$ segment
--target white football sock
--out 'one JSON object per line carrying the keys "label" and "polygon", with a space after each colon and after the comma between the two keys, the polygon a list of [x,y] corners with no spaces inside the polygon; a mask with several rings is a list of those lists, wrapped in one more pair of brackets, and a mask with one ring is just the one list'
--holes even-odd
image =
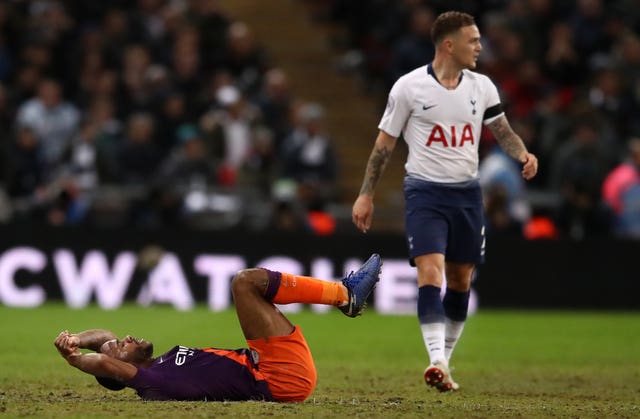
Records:
{"label": "white football sock", "polygon": [[445,354],[445,323],[426,323],[420,325],[425,345],[430,359],[430,363],[440,362],[448,366],[448,363]]}
{"label": "white football sock", "polygon": [[447,362],[451,359],[452,353],[462,333],[465,323],[464,321],[454,321],[448,318],[445,318],[445,348],[444,352],[447,360]]}

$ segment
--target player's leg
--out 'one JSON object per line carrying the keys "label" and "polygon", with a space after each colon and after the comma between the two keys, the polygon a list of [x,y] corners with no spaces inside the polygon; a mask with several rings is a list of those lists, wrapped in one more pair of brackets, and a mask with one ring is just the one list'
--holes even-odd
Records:
{"label": "player's leg", "polygon": [[428,182],[407,178],[404,187],[406,206],[406,230],[410,259],[417,268],[418,295],[417,308],[417,314],[424,343],[427,350],[430,362],[429,366],[425,372],[425,382],[431,386],[438,386],[445,377],[447,365],[445,353],[445,318],[441,292],[444,274],[445,254],[447,250],[449,233],[450,228],[446,214],[442,206],[434,202],[434,198],[442,195],[441,187]]}
{"label": "player's leg", "polygon": [[[444,308],[445,318],[444,352],[448,366],[453,350],[458,342],[462,333],[467,316],[469,305],[469,293],[471,286],[471,277],[473,274],[474,265],[465,263],[453,263],[449,262],[445,264],[445,269],[447,281],[447,286],[442,303]],[[434,387],[441,391],[448,391],[457,390],[461,387],[454,381],[450,371],[443,375],[441,382]]]}
{"label": "player's leg", "polygon": [[248,269],[238,272],[232,283],[232,290],[237,313],[242,329],[247,339],[256,339],[264,337],[289,335],[294,327],[273,304],[303,303],[332,305],[340,308],[347,316],[354,317],[361,314],[366,301],[379,279],[380,267],[382,263],[379,255],[373,254],[358,271],[352,273],[340,282],[327,281],[311,277],[295,275],[261,269]]}
{"label": "player's leg", "polygon": [[249,269],[238,272],[232,283],[232,287],[238,318],[255,362],[259,363],[260,372],[265,379],[275,400],[285,402],[301,402],[309,396],[315,387],[317,376],[315,365],[309,348],[300,328],[290,323],[274,304],[301,303],[327,304],[337,306],[347,315],[352,317],[361,314],[365,302],[379,279],[381,261],[379,255],[375,254],[357,271],[352,273],[340,282],[332,282],[310,277],[299,276],[262,269]]}
{"label": "player's leg", "polygon": [[232,282],[232,290],[237,316],[244,335],[246,339],[256,339],[273,336],[285,336],[293,332],[294,326],[273,304],[264,298],[269,284],[269,271],[262,269],[245,269],[237,273]]}
{"label": "player's leg", "polygon": [[[447,286],[443,300],[443,305],[445,317],[445,354],[447,367],[455,347],[462,333],[467,316],[471,281],[476,263],[482,263],[484,256],[484,230],[481,203],[474,207],[465,207],[452,210],[448,216],[451,227],[445,267]],[[441,391],[458,390],[459,386],[448,372],[436,387]]]}
{"label": "player's leg", "polygon": [[448,362],[450,360],[454,348],[462,333],[468,312],[471,279],[475,268],[474,264],[466,263],[457,263],[447,262],[445,267],[447,283],[447,288],[443,300],[443,304],[445,315],[445,355]]}
{"label": "player's leg", "polygon": [[451,378],[445,351],[446,321],[444,306],[441,296],[441,292],[443,280],[444,260],[444,255],[439,253],[420,256],[415,258],[415,263],[418,268],[418,316],[423,338],[430,360],[429,366],[424,370],[424,380],[427,385],[434,387],[440,391],[450,391],[458,388]]}
{"label": "player's leg", "polygon": [[418,293],[417,312],[424,343],[428,353],[431,364],[438,363],[442,363],[446,364],[445,347],[445,314],[441,297],[444,269],[444,255],[440,253],[433,253],[414,257],[414,262],[417,268],[418,280]]}
{"label": "player's leg", "polygon": [[447,287],[443,301],[446,319],[446,356],[449,361],[454,348],[462,332],[467,317],[470,289],[473,274],[476,264],[483,262],[484,258],[485,244],[483,212],[481,203],[474,207],[459,208],[451,214],[451,238],[446,257],[446,275]]}
{"label": "player's leg", "polygon": [[441,301],[442,277],[441,263],[444,264],[444,256],[440,254],[434,254],[416,258],[416,264],[419,268],[418,283],[419,283],[418,310],[420,323],[425,345],[429,354],[430,364],[424,374],[426,384],[444,392],[459,389],[459,385],[453,380],[449,368],[449,361],[453,350],[462,332],[467,315],[471,277],[474,268],[473,264],[445,263],[447,287],[444,297]]}

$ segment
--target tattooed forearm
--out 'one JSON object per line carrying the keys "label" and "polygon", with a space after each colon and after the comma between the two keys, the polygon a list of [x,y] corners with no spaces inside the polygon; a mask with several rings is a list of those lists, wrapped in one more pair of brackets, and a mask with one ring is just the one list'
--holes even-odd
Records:
{"label": "tattooed forearm", "polygon": [[526,152],[526,148],[522,140],[513,130],[509,124],[507,119],[505,116],[501,116],[496,120],[487,125],[493,134],[501,148],[512,158],[518,160],[523,153]]}
{"label": "tattooed forearm", "polygon": [[360,191],[360,195],[367,194],[371,196],[383,172],[386,165],[390,158],[393,149],[382,146],[383,147],[376,147],[372,152],[368,161],[364,180]]}

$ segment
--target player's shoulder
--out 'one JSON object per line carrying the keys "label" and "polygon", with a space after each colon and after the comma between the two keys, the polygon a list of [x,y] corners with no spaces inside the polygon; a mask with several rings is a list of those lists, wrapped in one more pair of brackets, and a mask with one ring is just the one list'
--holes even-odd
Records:
{"label": "player's shoulder", "polygon": [[492,80],[487,75],[474,71],[467,69],[463,69],[462,71],[464,77],[472,81],[479,83],[488,83],[493,84]]}
{"label": "player's shoulder", "polygon": [[428,66],[424,65],[414,69],[406,73],[397,79],[396,84],[403,84],[409,82],[414,82],[418,80],[424,80],[428,79],[427,74],[428,76],[427,67]]}

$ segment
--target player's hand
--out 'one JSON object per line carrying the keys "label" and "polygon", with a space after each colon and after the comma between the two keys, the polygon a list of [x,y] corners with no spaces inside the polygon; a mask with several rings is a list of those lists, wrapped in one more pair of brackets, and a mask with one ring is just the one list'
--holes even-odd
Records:
{"label": "player's hand", "polygon": [[61,332],[55,340],[54,343],[59,353],[65,358],[79,351],[78,344],[79,346],[79,339],[77,335],[72,335],[66,330]]}
{"label": "player's hand", "polygon": [[523,165],[522,170],[522,175],[524,179],[529,180],[533,178],[537,174],[538,166],[538,161],[535,155],[530,153],[526,152],[521,156],[520,161]]}
{"label": "player's hand", "polygon": [[70,334],[69,334],[68,330],[64,330],[58,335],[54,341],[54,344],[59,353],[64,357],[68,356],[67,355],[68,350],[66,348],[67,341]]}
{"label": "player's hand", "polygon": [[373,202],[373,198],[368,195],[359,195],[354,204],[352,210],[352,220],[355,225],[358,229],[364,233],[368,231],[371,225],[374,208]]}

